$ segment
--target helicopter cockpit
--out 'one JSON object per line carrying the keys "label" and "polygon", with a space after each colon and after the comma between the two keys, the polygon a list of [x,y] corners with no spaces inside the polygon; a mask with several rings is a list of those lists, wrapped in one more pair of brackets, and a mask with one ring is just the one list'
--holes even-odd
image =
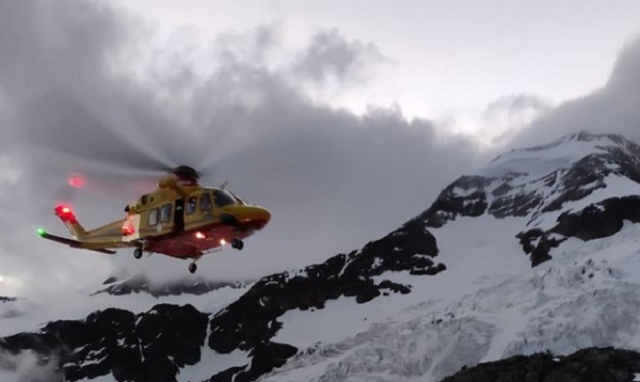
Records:
{"label": "helicopter cockpit", "polygon": [[231,192],[223,189],[213,191],[215,204],[219,207],[223,207],[229,205],[237,204],[241,204],[234,196]]}
{"label": "helicopter cockpit", "polygon": [[199,198],[196,194],[187,199],[186,210],[187,215],[194,213],[198,207],[198,200],[200,210],[205,211],[209,211],[215,204],[215,207],[223,207],[231,205],[247,205],[246,202],[228,190],[220,189],[215,189],[211,191],[206,191],[201,194]]}

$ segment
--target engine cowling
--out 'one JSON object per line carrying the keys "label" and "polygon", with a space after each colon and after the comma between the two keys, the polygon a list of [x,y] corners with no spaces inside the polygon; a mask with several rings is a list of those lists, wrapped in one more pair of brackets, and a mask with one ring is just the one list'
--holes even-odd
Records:
{"label": "engine cowling", "polygon": [[163,178],[159,180],[158,184],[157,184],[159,188],[173,188],[177,186],[177,179],[172,176],[168,176],[170,177]]}

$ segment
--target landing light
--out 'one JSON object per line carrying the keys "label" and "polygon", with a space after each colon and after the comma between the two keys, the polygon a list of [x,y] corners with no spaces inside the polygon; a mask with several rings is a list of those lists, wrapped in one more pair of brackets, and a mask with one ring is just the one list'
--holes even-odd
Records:
{"label": "landing light", "polygon": [[226,241],[225,239],[221,239],[220,241],[220,245],[224,246],[225,244],[226,246]]}
{"label": "landing light", "polygon": [[201,239],[207,238],[206,237],[202,232],[198,231],[197,233],[196,231],[196,238]]}

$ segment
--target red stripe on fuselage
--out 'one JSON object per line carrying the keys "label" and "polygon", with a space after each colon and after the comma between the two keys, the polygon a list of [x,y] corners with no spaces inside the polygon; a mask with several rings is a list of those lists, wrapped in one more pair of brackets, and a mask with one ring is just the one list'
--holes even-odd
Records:
{"label": "red stripe on fuselage", "polygon": [[[204,253],[215,249],[221,246],[222,239],[228,243],[235,238],[240,239],[244,239],[263,227],[268,222],[261,220],[251,220],[240,223],[236,226],[225,225],[218,222],[198,228],[190,229],[181,233],[171,233],[154,237],[149,237],[145,246],[145,251],[162,254],[178,258],[195,258],[199,257]],[[203,238],[198,238],[198,232],[205,236]]]}

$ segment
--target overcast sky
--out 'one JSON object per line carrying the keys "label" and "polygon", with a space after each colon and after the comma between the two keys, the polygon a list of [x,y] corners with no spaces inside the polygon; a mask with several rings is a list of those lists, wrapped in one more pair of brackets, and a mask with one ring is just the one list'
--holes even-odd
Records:
{"label": "overcast sky", "polygon": [[0,2],[0,205],[5,213],[0,220],[0,295],[37,293],[71,287],[92,289],[117,268],[151,272],[156,276],[186,273],[187,262],[156,256],[137,261],[124,249],[115,258],[67,248],[35,238],[34,230],[42,224],[51,232],[65,234],[64,227],[51,216],[55,201],[70,191],[62,188],[66,177],[75,172],[102,175],[73,199],[80,219],[88,228],[121,217],[123,207],[142,189],[138,171],[117,172],[103,162],[120,165],[148,163],[150,157],[167,164],[186,163],[200,167],[212,185],[228,180],[231,189],[252,202],[271,209],[273,222],[246,243],[243,252],[230,250],[201,259],[199,273],[214,278],[252,278],[313,263],[376,239],[426,209],[445,185],[502,150],[536,140],[542,141],[582,128],[621,132],[637,137],[640,78],[640,47],[636,40],[640,2],[472,2],[403,2],[239,1],[124,1],[117,9],[102,1],[34,1]]}

